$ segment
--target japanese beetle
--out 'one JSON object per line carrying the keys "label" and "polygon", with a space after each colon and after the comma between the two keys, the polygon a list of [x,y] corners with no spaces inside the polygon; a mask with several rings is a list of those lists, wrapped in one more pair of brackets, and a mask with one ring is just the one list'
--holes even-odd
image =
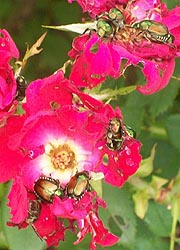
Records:
{"label": "japanese beetle", "polygon": [[121,126],[121,120],[115,117],[111,120],[110,120],[106,135],[106,146],[111,150],[119,150],[122,145],[122,144],[124,140],[124,135],[125,135],[123,130]]}
{"label": "japanese beetle", "polygon": [[71,178],[66,188],[67,192],[67,196],[70,197],[77,199],[81,198],[84,194],[85,191],[90,191],[89,177],[87,173],[88,172],[80,172],[78,173],[72,177]]}
{"label": "japanese beetle", "polygon": [[29,203],[28,214],[28,218],[26,220],[27,223],[32,223],[37,220],[40,214],[41,209],[41,205],[39,200],[30,200]]}
{"label": "japanese beetle", "polygon": [[122,13],[119,9],[115,8],[114,8],[110,9],[110,10],[108,14],[109,18],[112,20],[116,20],[120,22],[124,20],[124,17]]}
{"label": "japanese beetle", "polygon": [[97,32],[100,37],[110,37],[113,33],[113,28],[110,22],[107,21],[109,20],[99,19],[97,22]]}
{"label": "japanese beetle", "polygon": [[59,196],[61,199],[63,196],[63,190],[61,186],[60,185],[59,181],[54,179],[50,177],[41,176],[35,183],[34,186],[34,191],[35,195],[43,201],[45,202],[52,203],[55,195]]}
{"label": "japanese beetle", "polygon": [[110,9],[110,10],[108,14],[108,16],[113,24],[116,28],[115,29],[116,33],[119,29],[120,27],[121,29],[124,25],[124,17],[122,13],[119,9],[115,8],[114,8]]}
{"label": "japanese beetle", "polygon": [[97,32],[100,37],[113,37],[115,33],[119,30],[119,28],[123,27],[124,25],[123,20],[124,22],[124,17],[122,13],[119,9],[115,8],[112,8],[108,13],[106,12],[99,16],[97,20]]}
{"label": "japanese beetle", "polygon": [[171,43],[175,40],[174,39],[173,35],[170,34],[167,27],[164,25],[158,22],[150,20],[143,20],[143,21],[133,24],[133,27],[139,29],[146,31],[147,31],[146,35],[149,39],[157,42],[166,43]]}
{"label": "japanese beetle", "polygon": [[16,100],[21,101],[23,100],[25,96],[25,92],[28,85],[28,84],[24,77],[20,75],[19,74],[16,78],[17,88]]}

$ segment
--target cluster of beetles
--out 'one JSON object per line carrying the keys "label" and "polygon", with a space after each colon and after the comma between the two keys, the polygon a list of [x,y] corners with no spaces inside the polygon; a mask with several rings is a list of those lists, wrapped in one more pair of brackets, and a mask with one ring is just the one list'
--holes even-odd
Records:
{"label": "cluster of beetles", "polygon": [[[88,172],[84,171],[75,174],[70,180],[66,187],[62,188],[59,181],[54,179],[50,177],[42,176],[34,182],[34,193],[38,199],[30,201],[29,206],[29,215],[27,221],[32,223],[38,218],[41,208],[41,202],[52,203],[55,195],[63,199],[65,197],[73,198],[77,200],[81,199],[86,191],[91,191],[92,189]],[[166,44],[174,42],[174,37],[169,33],[168,28],[164,25],[158,22],[150,20],[145,20],[129,25],[124,24],[124,17],[121,11],[117,8],[113,8],[106,12],[101,15],[97,17],[97,33],[100,37],[105,38],[113,38],[118,39],[118,36],[122,29],[133,29],[138,32],[146,39],[152,41]],[[136,134],[134,130],[128,126],[124,125],[122,128],[121,122],[119,118],[116,117],[110,120],[106,133],[106,145],[108,149],[113,151],[120,150],[122,146],[125,139],[126,135],[135,138]],[[24,97],[24,93],[19,93],[22,94]]]}
{"label": "cluster of beetles", "polygon": [[91,191],[92,189],[89,182],[89,178],[88,174],[85,170],[84,172],[80,172],[75,174],[70,180],[64,189],[60,185],[60,184],[59,180],[51,178],[51,177],[42,176],[37,180],[35,181],[34,186],[34,194],[36,195],[37,199],[35,200],[31,200],[29,203],[28,217],[27,222],[29,223],[33,223],[38,217],[40,213],[41,209],[41,202],[48,203],[52,203],[55,195],[61,198],[62,199],[65,197],[73,198],[77,200],[79,200],[84,195],[85,191]]}
{"label": "cluster of beetles", "polygon": [[118,39],[122,29],[126,29],[124,30],[128,32],[128,29],[133,29],[137,36],[141,35],[143,37],[148,40],[152,41],[166,44],[171,43],[174,41],[174,36],[169,33],[168,28],[164,25],[158,22],[151,20],[145,20],[138,22],[134,23],[130,25],[124,23],[124,18],[123,14],[120,10],[116,8],[113,8],[108,11],[104,13],[97,18],[97,32],[100,37],[113,38]]}
{"label": "cluster of beetles", "polygon": [[[61,199],[66,198],[72,198],[78,200],[82,198],[85,192],[92,191],[92,188],[90,184],[90,179],[89,175],[87,171],[85,171],[76,173],[73,177],[72,176],[65,188],[61,187],[59,180],[51,178],[52,177],[42,176],[37,180],[35,181],[34,186],[34,193],[37,198],[36,200],[31,200],[29,203],[28,217],[27,222],[32,223],[37,219],[40,213],[41,207],[41,202],[48,203],[52,203],[55,195],[61,198]],[[111,151],[119,150],[122,146],[125,139],[126,135],[135,138],[136,134],[134,130],[128,126],[124,125],[123,129],[119,118],[115,117],[110,120],[106,133],[106,145]]]}

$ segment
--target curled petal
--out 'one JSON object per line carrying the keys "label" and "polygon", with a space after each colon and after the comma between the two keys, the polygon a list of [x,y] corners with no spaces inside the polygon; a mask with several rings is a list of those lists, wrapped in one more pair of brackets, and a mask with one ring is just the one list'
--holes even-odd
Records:
{"label": "curled petal", "polygon": [[9,64],[1,65],[0,63],[0,112],[2,109],[2,111],[9,107],[9,106],[13,101],[15,97],[17,88],[16,79],[15,81],[14,73],[12,69]]}
{"label": "curled petal", "polygon": [[27,217],[28,206],[28,202],[27,191],[23,184],[22,178],[17,176],[15,180],[14,181],[9,194],[8,197],[9,201],[8,205],[11,209],[11,212],[12,216],[11,221],[16,224],[19,224],[23,222]]}
{"label": "curled petal", "polygon": [[54,198],[54,201],[52,206],[52,210],[55,215],[62,218],[75,219],[75,220],[85,218],[87,214],[91,208],[92,197],[91,194],[87,193],[78,201],[79,200],[70,199],[62,200],[57,197]]}
{"label": "curled petal", "polygon": [[7,122],[7,125],[1,128],[0,129],[0,178],[0,182],[5,182],[13,178],[22,171],[22,167],[24,162],[24,158],[22,156],[19,151],[15,151],[10,147],[9,142],[12,135],[17,133],[21,128],[23,123],[23,117],[22,120],[19,116],[16,116],[9,118]]}
{"label": "curled petal", "polygon": [[159,91],[165,87],[168,84],[171,77],[174,71],[175,64],[175,60],[173,59],[170,61],[166,61],[162,63],[158,63],[150,62],[145,63],[143,71],[144,75],[146,76],[147,82],[144,86],[138,86],[137,89],[143,94],[149,95]]}
{"label": "curled petal", "polygon": [[55,215],[53,215],[49,206],[50,205],[41,204],[41,212],[37,220],[33,223],[33,227],[38,236],[46,241],[47,245],[49,246],[53,245],[56,246],[58,245],[60,240],[64,240],[64,231],[65,231],[63,223],[60,222]]}
{"label": "curled petal", "polygon": [[70,92],[68,91],[69,81],[64,78],[63,72],[59,70],[54,74],[46,78],[36,80],[30,83],[26,91],[26,102],[23,106],[24,109],[30,114],[36,113],[40,110],[54,110],[58,109],[61,105],[70,104],[72,103],[72,96]]}
{"label": "curled petal", "polygon": [[91,233],[92,235],[92,239],[90,245],[90,250],[94,250],[97,248],[96,244],[98,244],[104,247],[106,246],[110,246],[115,244],[119,241],[119,237],[116,236],[108,231],[104,226],[102,222],[99,218],[96,213],[91,212],[83,221],[81,220],[79,225],[81,224],[80,232],[78,234],[78,240],[73,244],[78,244],[86,235],[87,233]]}
{"label": "curled petal", "polygon": [[133,138],[128,138],[130,139],[125,139],[124,145],[126,145],[121,149],[113,152],[108,150],[106,146],[103,151],[108,158],[108,162],[107,163],[102,165],[98,170],[99,171],[104,173],[104,180],[114,186],[121,187],[122,187],[129,177],[136,172],[140,165],[141,160],[141,156],[139,152],[141,144],[136,140]]}
{"label": "curled petal", "polygon": [[9,52],[11,58],[12,57],[13,57],[17,59],[19,58],[19,52],[13,40],[7,30],[3,29],[1,30],[0,31],[0,50],[4,50],[8,52]]}
{"label": "curled petal", "polygon": [[[76,0],[77,1],[78,4],[82,7],[83,11],[84,12],[88,12],[90,16],[94,18],[98,15],[106,11],[107,11],[118,3],[123,4],[127,3],[129,1],[125,0],[95,0],[91,1],[85,0]],[[68,0],[69,3],[71,3],[75,0]]]}

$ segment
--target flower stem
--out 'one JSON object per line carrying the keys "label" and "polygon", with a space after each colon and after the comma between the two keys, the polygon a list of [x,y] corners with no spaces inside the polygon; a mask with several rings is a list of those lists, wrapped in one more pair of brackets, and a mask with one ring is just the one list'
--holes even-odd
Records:
{"label": "flower stem", "polygon": [[175,76],[173,76],[170,78],[180,81],[180,78]]}
{"label": "flower stem", "polygon": [[175,241],[176,235],[176,228],[178,216],[178,202],[176,202],[174,203],[173,214],[173,220],[171,232],[170,243],[170,250],[174,250]]}

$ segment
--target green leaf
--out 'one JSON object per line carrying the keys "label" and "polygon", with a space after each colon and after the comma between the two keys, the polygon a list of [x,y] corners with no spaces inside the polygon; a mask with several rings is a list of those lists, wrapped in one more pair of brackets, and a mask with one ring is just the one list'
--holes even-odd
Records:
{"label": "green leaf", "polygon": [[144,220],[148,227],[150,231],[152,231],[156,236],[165,237],[169,237],[171,232],[172,220],[171,211],[167,209],[164,205],[160,205],[160,204],[154,202],[150,202],[149,205],[149,207]]}
{"label": "green leaf", "polygon": [[105,215],[103,217],[103,222],[105,222],[109,225],[110,229],[110,231],[114,233],[119,236],[120,236],[120,240],[119,244],[126,247],[130,249],[133,249],[134,241],[135,243],[136,231],[136,217],[134,213],[133,204],[133,203],[128,192],[124,188],[120,189],[104,184],[103,187],[103,197],[106,201],[107,203],[107,207],[106,211],[101,211],[101,215]]}
{"label": "green leaf", "polygon": [[98,94],[92,93],[94,92],[94,88],[93,91],[89,92],[89,94],[95,98],[102,101],[105,100],[117,99],[115,98],[119,95],[126,95],[132,92],[136,89],[136,86],[134,85],[126,87],[122,87],[118,89],[117,88],[113,90],[114,89],[109,89],[109,88],[101,90],[100,89]]}
{"label": "green leaf", "polygon": [[179,140],[180,136],[180,115],[178,114],[174,114],[176,115],[171,115],[167,120],[166,125],[167,131],[169,138],[170,141],[179,152],[180,152],[180,138]]}
{"label": "green leaf", "polygon": [[147,97],[144,96],[137,92],[133,92],[127,96],[127,101],[126,101],[124,106],[121,107],[122,112],[124,117],[125,123],[126,124],[130,126],[138,133],[140,130],[142,123],[144,115],[145,107],[147,101]]}
{"label": "green leaf", "polygon": [[5,185],[6,184],[2,183],[0,185],[0,202],[4,196],[5,189]]}
{"label": "green leaf", "polygon": [[0,231],[0,248],[1,250],[5,250],[8,249],[8,245],[4,235],[2,231]]}
{"label": "green leaf", "polygon": [[134,85],[130,85],[132,86],[122,87],[116,90],[114,90],[114,95],[125,95],[129,94],[135,90],[136,90],[136,86]]}
{"label": "green leaf", "polygon": [[171,179],[176,175],[179,169],[180,155],[178,151],[169,143],[165,141],[158,140],[157,142],[156,153],[154,161],[154,170],[156,173],[156,175],[159,175],[164,178]]}
{"label": "green leaf", "polygon": [[136,172],[134,176],[144,177],[148,176],[152,173],[153,169],[153,165],[155,154],[156,145],[154,145],[151,151],[151,155],[147,158],[142,160],[140,166],[140,167],[137,172]]}
{"label": "green leaf", "polygon": [[177,1],[172,1],[166,0],[163,2],[166,2],[168,10],[169,9],[171,9],[176,7],[177,5]]}
{"label": "green leaf", "polygon": [[85,23],[76,23],[64,25],[56,26],[50,26],[42,25],[43,28],[59,30],[64,31],[69,31],[74,32],[79,34],[83,34],[86,30],[95,30],[96,28],[96,22],[87,22]]}
{"label": "green leaf", "polygon": [[142,219],[143,219],[148,209],[149,201],[149,199],[148,190],[146,189],[138,191],[133,195],[133,199],[135,204],[135,212],[138,217]]}
{"label": "green leaf", "polygon": [[163,186],[168,183],[168,180],[160,177],[158,176],[152,176],[152,180],[151,184],[152,188],[156,191],[160,191],[158,190]]}
{"label": "green leaf", "polygon": [[136,238],[136,242],[135,246],[133,250],[169,250],[169,246],[168,241],[169,240],[158,237],[152,233],[152,232],[148,230],[147,226],[145,225],[143,221],[139,221],[137,231],[138,232]]}
{"label": "green leaf", "polygon": [[172,106],[177,95],[179,91],[179,84],[176,80],[172,79],[170,83],[167,86],[167,87],[157,93],[154,94],[148,97],[148,99],[150,106],[150,112],[153,118],[157,117],[160,114],[167,110],[168,108]]}

